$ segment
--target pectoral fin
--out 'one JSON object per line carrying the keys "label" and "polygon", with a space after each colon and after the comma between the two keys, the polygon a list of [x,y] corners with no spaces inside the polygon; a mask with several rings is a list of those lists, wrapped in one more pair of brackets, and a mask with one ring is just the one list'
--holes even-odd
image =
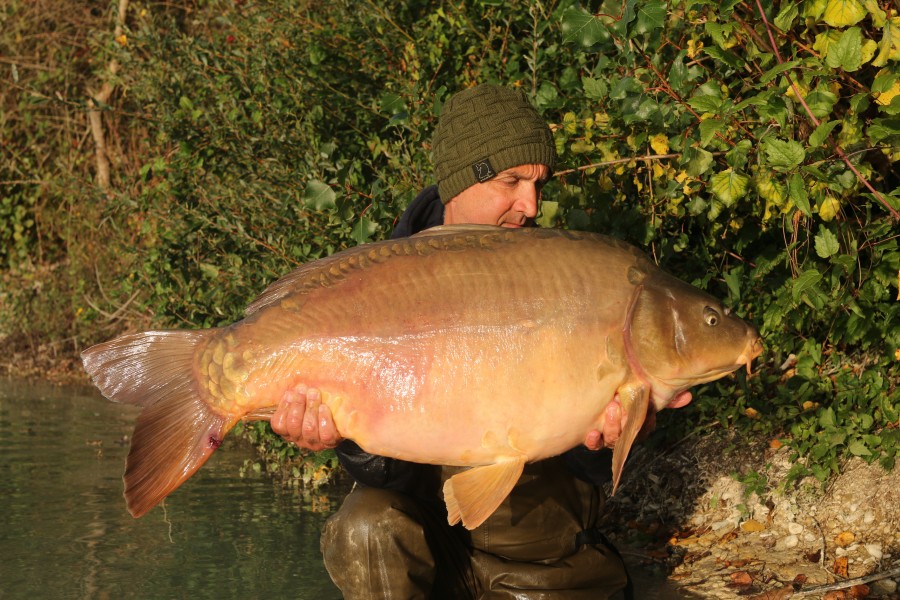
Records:
{"label": "pectoral fin", "polygon": [[625,462],[632,446],[646,419],[649,406],[650,390],[644,385],[627,385],[617,390],[626,421],[619,438],[614,447],[612,461],[613,483],[613,492],[615,492],[621,477]]}
{"label": "pectoral fin", "polygon": [[476,467],[457,474],[448,479],[444,485],[444,496],[448,511],[448,521],[451,526],[461,521],[467,529],[474,529],[485,521],[508,495],[520,477],[526,461],[525,456],[504,460],[494,464]]}

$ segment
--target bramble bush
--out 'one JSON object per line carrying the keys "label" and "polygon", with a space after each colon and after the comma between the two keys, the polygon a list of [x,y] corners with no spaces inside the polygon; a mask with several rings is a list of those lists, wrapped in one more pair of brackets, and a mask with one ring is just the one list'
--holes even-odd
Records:
{"label": "bramble bush", "polygon": [[[41,146],[41,156],[69,157],[70,174],[48,177],[70,197],[18,183],[0,209],[14,221],[0,228],[0,258],[17,274],[25,265],[66,264],[67,277],[42,279],[41,292],[7,291],[13,309],[0,317],[0,327],[16,332],[67,295],[68,336],[76,347],[108,337],[111,330],[145,325],[203,327],[230,323],[265,285],[296,265],[389,234],[394,220],[419,190],[431,183],[430,138],[443,103],[454,91],[483,81],[523,88],[552,126],[560,157],[556,178],[546,187],[540,224],[605,232],[642,246],[664,269],[725,299],[727,305],[759,326],[767,347],[754,372],[699,387],[694,404],[674,415],[661,415],[660,435],[679,437],[714,422],[791,447],[795,461],[791,482],[812,474],[824,482],[849,455],[893,467],[900,441],[900,249],[898,243],[900,203],[900,13],[889,0],[719,1],[498,2],[493,0],[416,3],[213,0],[129,4],[123,36],[95,26],[83,45],[93,57],[73,76],[58,62],[52,72],[65,82],[91,78],[112,83],[117,91],[103,111],[108,133],[117,139],[113,183],[106,191],[93,186],[85,139],[75,153],[66,135]],[[48,107],[81,124],[85,108],[73,90],[57,98],[21,60],[16,94],[4,96],[4,138],[20,149],[33,137],[25,123],[44,118]],[[278,458],[293,459],[297,449],[273,439],[256,423],[246,431]],[[11,168],[7,159],[0,180],[22,180]],[[113,76],[103,67],[113,60],[120,66]]]}

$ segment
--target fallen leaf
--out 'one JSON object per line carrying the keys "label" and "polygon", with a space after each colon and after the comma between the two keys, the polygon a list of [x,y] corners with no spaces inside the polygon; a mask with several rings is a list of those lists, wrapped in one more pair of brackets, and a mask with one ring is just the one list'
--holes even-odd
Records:
{"label": "fallen leaf", "polygon": [[870,593],[870,588],[866,585],[863,584],[844,589],[829,592],[823,596],[824,600],[854,600],[863,599],[868,597]]}
{"label": "fallen leaf", "polygon": [[835,544],[839,547],[844,547],[848,546],[854,542],[855,536],[852,532],[844,531],[836,536],[835,540]]}
{"label": "fallen leaf", "polygon": [[834,562],[832,570],[834,574],[841,578],[845,579],[849,577],[848,570],[848,559],[845,555],[845,557],[838,557]]}
{"label": "fallen leaf", "polygon": [[730,577],[733,585],[738,586],[744,587],[752,585],[753,581],[753,577],[746,571],[739,571],[731,573]]}
{"label": "fallen leaf", "polygon": [[758,521],[752,519],[741,523],[740,529],[746,532],[751,533],[764,531],[766,528],[764,524]]}
{"label": "fallen leaf", "polygon": [[804,556],[808,562],[813,563],[819,563],[821,559],[822,555],[821,550],[817,550],[806,554]]}
{"label": "fallen leaf", "polygon": [[739,529],[735,528],[722,536],[717,543],[721,545],[733,540],[737,538],[739,534]]}
{"label": "fallen leaf", "polygon": [[850,588],[851,597],[853,598],[862,599],[866,598],[870,595],[871,591],[870,587],[864,584],[860,584]]}

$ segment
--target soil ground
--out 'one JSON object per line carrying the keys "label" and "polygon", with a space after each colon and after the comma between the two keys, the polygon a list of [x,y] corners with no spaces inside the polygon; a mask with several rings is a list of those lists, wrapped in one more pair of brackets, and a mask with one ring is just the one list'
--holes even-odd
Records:
{"label": "soil ground", "polygon": [[[813,479],[803,481],[790,490],[750,493],[732,474],[753,471],[764,473],[777,488],[791,466],[788,449],[770,450],[766,440],[735,439],[734,432],[716,431],[701,439],[687,440],[668,452],[636,447],[634,459],[628,464],[622,485],[610,501],[607,526],[628,561],[663,571],[681,596],[688,598],[844,598],[900,598],[900,468],[886,473],[880,466],[855,459],[843,464],[841,474],[824,485]],[[880,576],[866,585],[830,591],[816,591],[817,587],[871,575]]]}
{"label": "soil ground", "polygon": [[[819,598],[878,598],[900,600],[900,467],[890,472],[856,459],[842,465],[841,474],[823,486],[816,480],[805,480],[788,490],[751,493],[732,474],[762,472],[776,489],[791,467],[788,449],[770,450],[768,440],[739,438],[732,432],[717,430],[701,438],[688,439],[667,451],[636,445],[619,489],[610,499],[604,527],[630,564],[666,577],[679,598],[752,598],[774,600],[792,597]],[[47,349],[23,352],[0,352],[0,375],[41,378],[68,384],[88,384],[76,358]],[[819,586],[871,575],[878,577],[865,587],[845,588],[838,591],[817,591]],[[638,600],[651,600],[658,595],[650,591]]]}

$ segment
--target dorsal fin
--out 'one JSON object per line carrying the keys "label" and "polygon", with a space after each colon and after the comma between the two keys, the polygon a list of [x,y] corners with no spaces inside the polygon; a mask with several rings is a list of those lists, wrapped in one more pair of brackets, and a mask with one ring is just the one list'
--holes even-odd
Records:
{"label": "dorsal fin", "polygon": [[496,233],[504,230],[504,228],[493,225],[467,224],[455,224],[451,225],[443,225],[430,228],[417,233],[410,237],[417,238],[441,235],[448,235],[468,233]]}

